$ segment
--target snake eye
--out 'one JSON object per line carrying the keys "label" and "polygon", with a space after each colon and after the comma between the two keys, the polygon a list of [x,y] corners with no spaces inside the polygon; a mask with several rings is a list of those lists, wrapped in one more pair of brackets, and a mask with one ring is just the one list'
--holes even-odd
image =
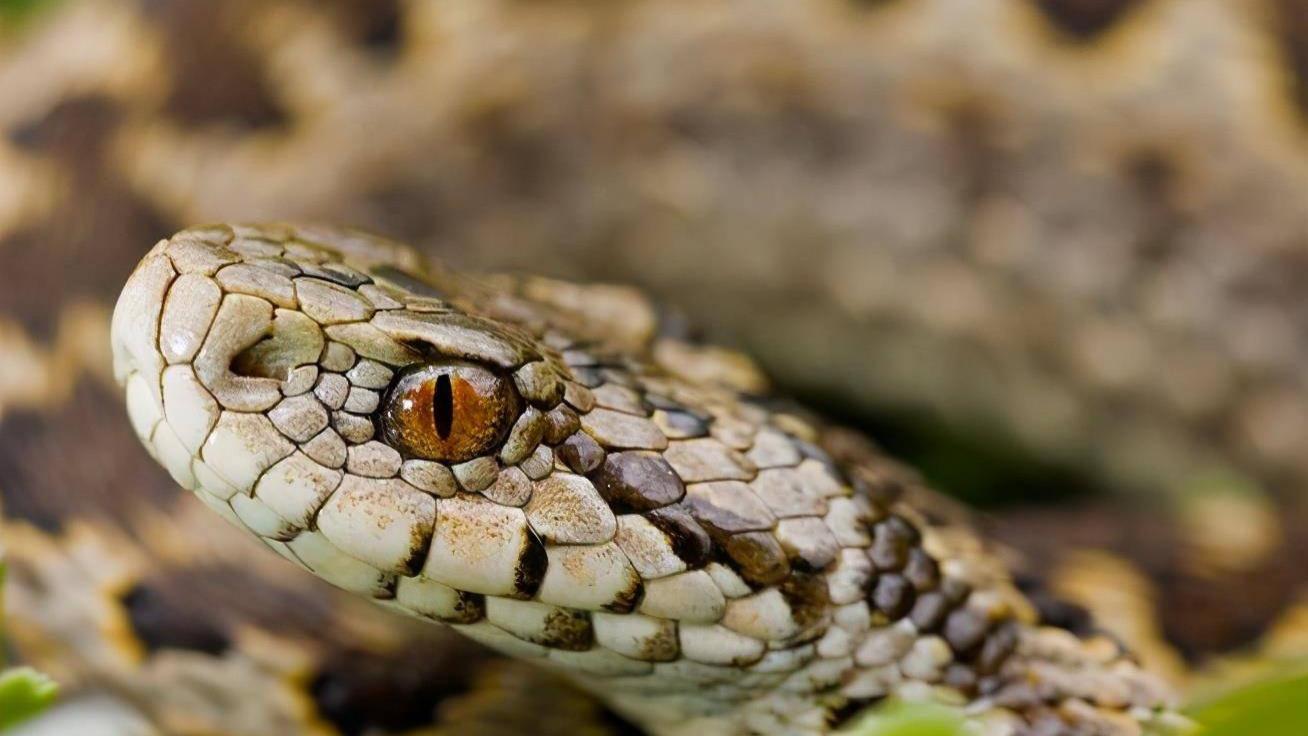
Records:
{"label": "snake eye", "polygon": [[503,440],[519,412],[519,400],[511,382],[479,366],[460,363],[415,366],[400,373],[387,395],[381,417],[384,434],[393,446],[416,457],[454,463],[470,460],[494,448]]}

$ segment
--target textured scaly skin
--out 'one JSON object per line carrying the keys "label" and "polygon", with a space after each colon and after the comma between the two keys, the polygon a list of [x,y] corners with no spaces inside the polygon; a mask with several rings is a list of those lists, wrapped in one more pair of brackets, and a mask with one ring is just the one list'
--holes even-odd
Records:
{"label": "textured scaly skin", "polygon": [[[625,290],[505,276],[468,277],[430,265],[403,246],[364,234],[318,227],[220,225],[189,229],[157,245],[134,271],[113,314],[114,363],[133,425],[150,454],[209,507],[283,556],[336,585],[412,616],[437,621],[492,647],[561,670],[640,726],[659,733],[824,733],[857,707],[891,695],[966,704],[977,728],[987,733],[1136,733],[1144,725],[1177,726],[1165,689],[1108,638],[1056,628],[1014,585],[998,551],[986,546],[957,513],[856,435],[835,429],[768,395],[758,374],[740,356],[659,337],[650,305]],[[511,379],[524,405],[504,442],[479,457],[452,466],[405,456],[386,442],[379,406],[397,371],[413,364],[469,361]]]}

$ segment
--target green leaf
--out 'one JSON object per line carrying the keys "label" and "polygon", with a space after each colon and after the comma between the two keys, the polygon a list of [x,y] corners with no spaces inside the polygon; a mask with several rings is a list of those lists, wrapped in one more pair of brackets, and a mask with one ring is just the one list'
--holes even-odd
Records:
{"label": "green leaf", "polygon": [[54,5],[58,0],[0,0],[0,36],[13,32],[20,32],[25,26],[27,21],[35,17],[42,11]]}
{"label": "green leaf", "polygon": [[848,736],[965,736],[964,719],[957,709],[935,704],[906,703],[894,701],[870,709],[840,732]]}
{"label": "green leaf", "polygon": [[1308,670],[1253,683],[1189,708],[1189,714],[1203,726],[1202,736],[1302,736],[1308,728]]}
{"label": "green leaf", "polygon": [[0,731],[36,715],[50,705],[57,695],[58,687],[56,683],[46,676],[30,668],[23,667],[10,669],[0,673]]}

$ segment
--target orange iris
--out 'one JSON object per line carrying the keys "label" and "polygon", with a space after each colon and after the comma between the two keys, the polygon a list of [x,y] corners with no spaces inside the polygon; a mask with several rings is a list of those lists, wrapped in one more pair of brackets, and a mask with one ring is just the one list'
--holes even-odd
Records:
{"label": "orange iris", "polygon": [[461,363],[421,365],[402,372],[388,393],[382,415],[383,429],[389,442],[398,449],[416,457],[454,463],[463,462],[487,453],[503,440],[519,411],[519,400],[511,382],[480,366]]}

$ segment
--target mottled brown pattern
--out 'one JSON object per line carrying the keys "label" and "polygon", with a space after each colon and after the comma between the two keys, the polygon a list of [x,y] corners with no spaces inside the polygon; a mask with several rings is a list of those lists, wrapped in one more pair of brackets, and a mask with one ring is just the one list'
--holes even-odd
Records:
{"label": "mottled brown pattern", "polygon": [[[175,488],[167,478],[161,478],[149,458],[138,450],[138,443],[121,419],[125,418],[119,399],[108,394],[108,387],[88,381],[80,382],[69,401],[57,411],[42,415],[17,411],[0,421],[0,489],[7,518],[26,521],[54,533],[74,520],[98,520],[129,528],[143,507],[167,507],[176,502]],[[81,448],[81,460],[70,462],[69,447]]]}
{"label": "mottled brown pattern", "polygon": [[175,229],[173,222],[155,205],[134,191],[113,164],[111,146],[121,127],[123,113],[114,101],[94,94],[62,99],[54,108],[8,132],[10,140],[20,151],[50,160],[58,165],[59,179],[53,194],[52,210],[11,230],[0,230],[0,256],[5,259],[4,277],[12,284],[40,284],[40,288],[0,288],[0,313],[16,319],[35,334],[49,339],[61,312],[51,305],[84,302],[106,304],[113,298],[114,284],[127,277],[141,242],[150,242]]}
{"label": "mottled brown pattern", "polygon": [[253,3],[208,3],[201,0],[138,0],[144,3],[146,12],[157,19],[162,37],[168,49],[171,87],[165,105],[165,113],[188,125],[206,125],[262,128],[284,124],[288,118],[272,89],[260,60],[252,47],[251,29]]}
{"label": "mottled brown pattern", "polygon": [[242,628],[252,626],[279,636],[307,641],[329,641],[340,636],[338,614],[322,587],[303,580],[287,585],[269,571],[244,568],[227,560],[158,568],[123,592],[119,599],[137,635],[151,654],[166,649],[178,649],[221,655],[230,647]]}
{"label": "mottled brown pattern", "polygon": [[[1284,559],[1300,559],[1305,538],[1290,531],[1308,522],[1308,509],[1298,502],[1291,504],[1280,523],[1286,542],[1282,559],[1269,559],[1250,571],[1195,570],[1191,562],[1195,551],[1175,524],[1161,523],[1156,513],[1146,509],[1131,514],[1104,504],[1085,504],[1060,510],[1031,510],[1009,515],[994,527],[1001,538],[1030,551],[1033,559],[1057,560],[1076,550],[1105,549],[1130,557],[1157,587],[1157,593],[1165,603],[1157,612],[1166,638],[1190,661],[1197,664],[1213,656],[1213,651],[1235,650],[1258,641],[1263,632],[1296,597],[1300,576],[1294,565],[1282,564]],[[1041,593],[1033,597],[1042,603],[1042,612],[1055,625],[1083,633],[1091,629],[1085,610]],[[1031,593],[1038,593],[1042,585],[1033,585]]]}

